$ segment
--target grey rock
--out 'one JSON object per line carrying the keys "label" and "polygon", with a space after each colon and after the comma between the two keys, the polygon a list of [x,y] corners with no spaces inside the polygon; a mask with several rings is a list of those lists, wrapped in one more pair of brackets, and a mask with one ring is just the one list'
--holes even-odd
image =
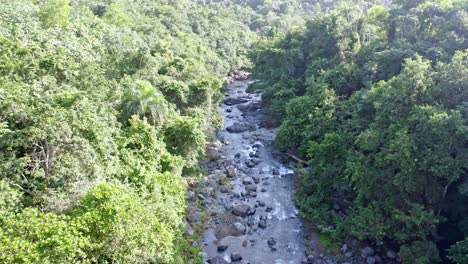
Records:
{"label": "grey rock", "polygon": [[220,245],[217,247],[217,251],[219,252],[223,252],[229,247],[227,245]]}
{"label": "grey rock", "polygon": [[256,130],[256,126],[250,123],[244,122],[235,122],[234,124],[226,128],[227,131],[231,133],[240,133],[248,131],[252,131]]}
{"label": "grey rock", "polygon": [[226,176],[229,178],[233,178],[237,177],[238,173],[237,168],[231,165],[230,165],[226,167]]}
{"label": "grey rock", "polygon": [[254,176],[253,178],[252,176],[252,179],[256,185],[257,184],[260,182],[260,178],[258,176]]}
{"label": "grey rock", "polygon": [[223,257],[218,255],[218,256],[212,258],[208,260],[208,263],[211,264],[228,264],[230,263],[223,258]]}
{"label": "grey rock", "polygon": [[258,224],[258,227],[262,229],[265,229],[267,227],[267,223],[266,220],[260,220]]}
{"label": "grey rock", "polygon": [[266,212],[270,212],[274,209],[270,206],[267,206],[266,208]]}
{"label": "grey rock", "polygon": [[243,259],[241,255],[238,253],[231,253],[231,260],[235,262],[241,261]]}
{"label": "grey rock", "polygon": [[236,222],[232,224],[221,224],[217,225],[215,231],[216,237],[217,239],[221,239],[228,236],[235,236],[235,237],[244,235],[246,232],[246,228],[242,223]]}
{"label": "grey rock", "polygon": [[245,177],[242,179],[242,183],[245,185],[249,185],[253,184],[253,179],[249,177]]}
{"label": "grey rock", "polygon": [[275,175],[280,175],[280,173],[278,169],[277,168],[273,168],[272,170],[272,174]]}
{"label": "grey rock", "polygon": [[249,102],[249,98],[237,97],[229,97],[225,99],[224,102],[227,105],[232,105],[241,104]]}
{"label": "grey rock", "polygon": [[270,238],[270,240],[269,238],[267,242],[268,246],[270,246],[271,247],[276,245],[276,240],[274,238]]}
{"label": "grey rock", "polygon": [[254,185],[246,185],[245,188],[246,191],[249,192],[255,192],[257,191],[257,187]]}
{"label": "grey rock", "polygon": [[352,252],[347,252],[346,254],[345,252],[345,257],[350,258],[354,255],[353,254]]}
{"label": "grey rock", "polygon": [[249,213],[251,209],[249,205],[245,204],[241,204],[233,207],[232,212],[234,215],[242,217],[246,217]]}

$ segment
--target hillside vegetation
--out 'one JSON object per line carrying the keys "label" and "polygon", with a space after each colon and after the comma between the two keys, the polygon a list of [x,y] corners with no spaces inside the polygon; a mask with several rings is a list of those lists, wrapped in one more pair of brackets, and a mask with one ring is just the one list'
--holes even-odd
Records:
{"label": "hillside vegetation", "polygon": [[449,259],[458,264],[467,263],[468,208],[467,153],[468,125],[468,53],[467,49],[468,17],[466,0],[438,1],[396,0],[393,6],[383,0],[385,7],[365,2],[355,4],[338,1],[276,0],[0,0],[0,263],[191,263],[202,263],[200,249],[191,245],[184,235],[186,207],[185,195],[191,175],[199,174],[197,167],[212,133],[223,124],[218,109],[228,75],[242,69],[251,69],[258,80],[252,89],[264,89],[264,99],[281,125],[275,144],[279,149],[293,153],[311,165],[300,172],[300,189],[296,200],[304,217],[318,224],[322,231],[337,237],[352,236],[362,240],[383,241],[400,252],[403,263],[438,263],[450,247]]}
{"label": "hillside vegetation", "polygon": [[[439,263],[438,249],[445,256],[447,247],[467,237],[468,233],[468,153],[467,149],[468,129],[468,53],[467,48],[468,18],[466,1],[397,1],[391,10],[379,5],[369,6],[342,3],[332,12],[314,17],[307,22],[306,29],[264,41],[252,57],[255,66],[253,75],[260,80],[252,89],[261,88],[274,116],[282,122],[276,141],[276,147],[308,161],[309,166],[301,170],[300,185],[297,201],[303,216],[316,222],[322,231],[336,238],[353,236],[361,240],[379,242],[399,250],[403,263]],[[459,263],[467,263],[467,239],[451,249],[451,259]]]}

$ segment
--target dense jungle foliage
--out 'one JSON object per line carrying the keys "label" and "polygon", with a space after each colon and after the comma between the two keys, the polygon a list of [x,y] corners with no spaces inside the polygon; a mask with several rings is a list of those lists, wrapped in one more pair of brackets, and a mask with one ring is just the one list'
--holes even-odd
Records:
{"label": "dense jungle foliage", "polygon": [[361,240],[373,241],[399,250],[403,263],[429,264],[447,260],[447,248],[449,259],[456,263],[468,263],[468,142],[468,1],[432,1],[398,0],[389,8],[377,5],[343,3],[331,12],[315,16],[308,21],[305,29],[281,35],[263,41],[252,57],[255,66],[254,74],[259,81],[252,89],[265,89],[263,97],[269,104],[273,114],[281,123],[276,142],[277,147],[308,161],[309,166],[300,170],[301,174],[297,202],[304,216],[319,224],[321,231],[336,237],[353,236]]}
{"label": "dense jungle foliage", "polygon": [[404,263],[436,263],[450,245],[449,258],[456,263],[466,263],[468,226],[467,139],[468,94],[466,37],[468,21],[466,1],[396,1],[393,8],[385,1],[385,7],[364,2],[343,4],[328,0],[90,0],[0,0],[0,263],[189,263],[189,258],[201,261],[197,251],[183,238],[187,176],[194,171],[212,131],[222,125],[218,109],[227,73],[255,65],[254,72],[259,81],[255,87],[265,89],[264,97],[275,115],[282,123],[276,144],[280,149],[292,151],[311,165],[302,171],[302,187],[297,199],[304,216],[320,224],[322,230],[336,236],[351,235],[363,240],[384,241],[400,251]]}

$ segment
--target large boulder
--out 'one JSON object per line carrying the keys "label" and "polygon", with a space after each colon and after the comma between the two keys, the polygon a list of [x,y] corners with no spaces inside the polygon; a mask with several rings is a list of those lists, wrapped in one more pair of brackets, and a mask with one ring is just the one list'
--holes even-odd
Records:
{"label": "large boulder", "polygon": [[241,133],[247,131],[254,131],[256,128],[257,127],[253,124],[252,124],[245,122],[236,122],[231,126],[227,127],[226,130],[231,133]]}
{"label": "large boulder", "polygon": [[246,228],[242,223],[236,222],[235,223],[229,224],[221,224],[217,225],[215,230],[217,239],[221,239],[228,236],[235,236],[235,237],[244,235],[246,232]]}
{"label": "large boulder", "polygon": [[240,111],[245,112],[251,112],[256,111],[262,107],[262,102],[260,101],[254,101],[248,104],[246,104],[238,105],[237,107]]}
{"label": "large boulder", "polygon": [[250,206],[246,204],[241,204],[233,207],[232,212],[233,214],[237,216],[244,217],[248,216],[251,210]]}
{"label": "large boulder", "polygon": [[241,104],[249,102],[251,98],[247,97],[229,97],[224,100],[224,104],[228,105],[232,105]]}

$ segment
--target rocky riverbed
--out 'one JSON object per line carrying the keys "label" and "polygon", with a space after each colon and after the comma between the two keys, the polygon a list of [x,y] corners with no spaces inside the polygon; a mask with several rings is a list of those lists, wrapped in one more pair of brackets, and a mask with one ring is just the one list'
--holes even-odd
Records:
{"label": "rocky riverbed", "polygon": [[[305,256],[304,234],[298,212],[293,202],[293,171],[281,163],[271,146],[275,133],[275,129],[265,127],[265,111],[262,106],[260,93],[251,94],[246,92],[249,81],[235,81],[228,89],[225,100],[221,107],[221,111],[224,118],[224,129],[218,132],[218,138],[221,143],[217,148],[211,148],[212,155],[218,155],[217,159],[206,165],[209,175],[218,175],[211,180],[217,181],[212,188],[208,184],[201,193],[204,198],[204,204],[207,210],[208,227],[202,241],[207,262],[211,264],[232,263],[248,263],[252,264],[269,263],[284,264],[301,263]],[[221,182],[221,187],[213,188]]]}
{"label": "rocky riverbed", "polygon": [[[224,102],[221,106],[221,112],[224,117],[224,129],[217,132],[217,138],[208,149],[208,155],[211,159],[202,166],[208,171],[202,182],[187,193],[189,204],[186,235],[191,236],[195,233],[202,233],[202,244],[205,263],[214,264],[239,263],[250,264],[335,264],[339,263],[346,264],[354,263],[359,264],[391,263],[396,264],[400,262],[399,256],[393,251],[381,248],[377,245],[371,247],[354,239],[350,239],[342,243],[337,243],[338,250],[329,253],[322,247],[316,234],[310,230],[306,232],[293,201],[294,185],[294,173],[284,162],[284,156],[274,150],[271,145],[275,136],[276,129],[269,127],[266,110],[262,105],[261,93],[247,93],[246,89],[250,83],[248,80],[238,80],[229,85]],[[192,241],[194,247],[198,242]]]}

